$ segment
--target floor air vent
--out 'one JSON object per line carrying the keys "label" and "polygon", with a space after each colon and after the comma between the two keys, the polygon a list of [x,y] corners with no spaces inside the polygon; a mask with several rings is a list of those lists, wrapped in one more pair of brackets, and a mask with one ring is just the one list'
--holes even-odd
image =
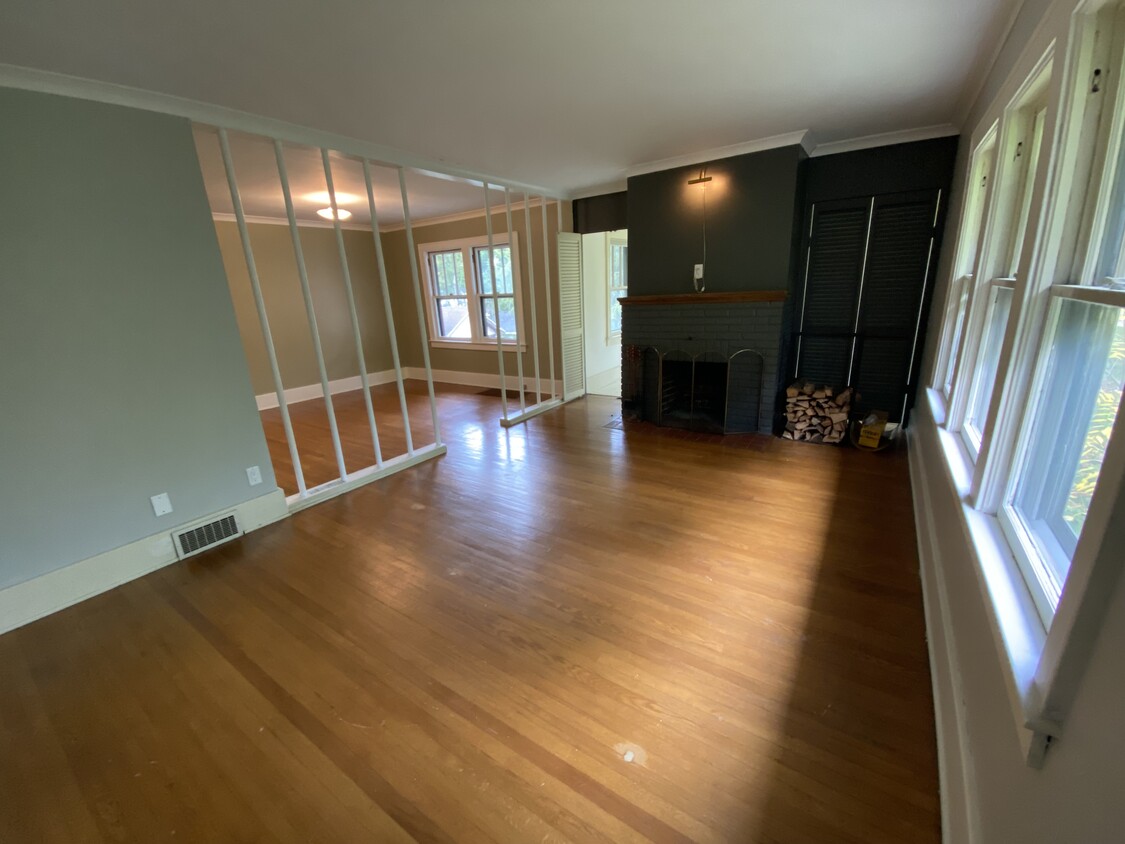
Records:
{"label": "floor air vent", "polygon": [[180,558],[188,556],[242,534],[233,513],[216,520],[173,534],[175,540],[177,553]]}

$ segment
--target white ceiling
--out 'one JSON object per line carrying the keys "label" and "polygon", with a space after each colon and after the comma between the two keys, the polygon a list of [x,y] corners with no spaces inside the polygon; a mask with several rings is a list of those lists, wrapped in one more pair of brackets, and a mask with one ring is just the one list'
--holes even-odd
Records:
{"label": "white ceiling", "polygon": [[0,17],[0,57],[9,64],[100,80],[214,104],[404,150],[433,161],[570,193],[619,180],[648,162],[808,129],[819,143],[958,122],[1019,0],[716,0],[567,0],[476,0],[472,2],[361,0],[191,0],[5,0]]}
{"label": "white ceiling", "polygon": [[[263,137],[231,133],[229,137],[231,157],[244,213],[249,217],[285,219],[286,212],[273,143]],[[485,205],[483,188],[460,180],[442,179],[407,170],[406,179],[411,216],[414,221],[482,209]],[[286,144],[284,148],[284,160],[296,217],[302,221],[330,225],[330,221],[320,218],[316,212],[329,206],[326,178],[320,151],[313,148]],[[194,135],[211,211],[232,215],[234,211],[216,130],[197,125]],[[333,153],[329,158],[338,207],[352,212],[349,225],[370,226],[370,212],[362,166],[357,160]],[[381,228],[395,227],[403,222],[403,210],[397,169],[375,165],[371,167],[373,191]],[[493,188],[490,192],[490,205],[503,204],[503,192]],[[513,198],[517,202],[524,197],[517,193]]]}

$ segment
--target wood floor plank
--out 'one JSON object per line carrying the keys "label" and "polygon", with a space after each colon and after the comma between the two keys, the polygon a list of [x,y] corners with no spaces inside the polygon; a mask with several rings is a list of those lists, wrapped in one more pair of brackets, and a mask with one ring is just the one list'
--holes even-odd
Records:
{"label": "wood floor plank", "polygon": [[[499,398],[466,388],[439,388],[439,408],[449,455],[365,487],[0,638],[0,759],[0,839],[6,841],[349,840],[460,842],[938,842],[940,833],[932,705],[907,468],[902,454],[872,454],[752,436],[717,438],[631,425],[606,427],[620,411],[615,400],[590,397],[506,431],[498,425]],[[309,486],[336,476],[323,402],[293,405],[294,426]],[[334,396],[349,470],[373,462],[362,393]],[[395,387],[372,390],[385,459],[406,450]],[[261,413],[277,479],[291,493],[296,484],[276,409]],[[408,396],[415,445],[432,438],[425,386],[410,382]]]}

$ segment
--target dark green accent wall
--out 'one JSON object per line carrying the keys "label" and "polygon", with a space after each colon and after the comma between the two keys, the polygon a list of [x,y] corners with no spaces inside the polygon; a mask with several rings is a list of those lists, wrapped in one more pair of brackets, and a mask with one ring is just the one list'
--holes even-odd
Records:
{"label": "dark green accent wall", "polygon": [[[707,165],[707,174],[713,178],[706,188],[706,290],[712,292],[788,289],[794,267],[804,170],[807,155],[799,144],[717,160]],[[686,183],[701,172],[699,164],[632,177],[628,180],[627,213],[629,236],[629,292],[631,296],[693,292],[693,264],[704,262],[703,189]]]}
{"label": "dark green accent wall", "polygon": [[619,230],[628,228],[627,213],[627,192],[622,191],[577,199],[573,201],[573,231],[580,234],[595,233]]}

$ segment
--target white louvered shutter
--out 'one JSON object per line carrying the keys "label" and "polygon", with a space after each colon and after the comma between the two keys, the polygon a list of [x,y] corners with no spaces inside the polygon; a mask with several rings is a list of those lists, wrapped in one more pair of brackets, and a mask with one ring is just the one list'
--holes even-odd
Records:
{"label": "white louvered shutter", "polygon": [[563,397],[566,401],[585,395],[585,382],[582,291],[581,286],[581,235],[561,231],[558,235],[558,252],[563,390]]}

